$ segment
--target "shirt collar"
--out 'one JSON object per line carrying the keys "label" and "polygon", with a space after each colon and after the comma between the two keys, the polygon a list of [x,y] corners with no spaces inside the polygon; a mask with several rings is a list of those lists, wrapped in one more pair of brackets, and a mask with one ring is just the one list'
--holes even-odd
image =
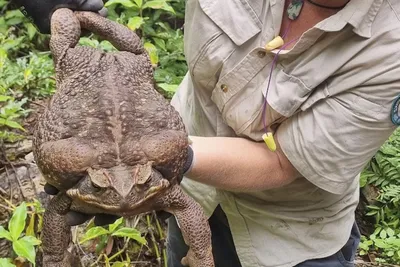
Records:
{"label": "shirt collar", "polygon": [[351,0],[341,11],[317,24],[315,27],[321,30],[328,32],[338,31],[344,28],[348,23],[354,27],[353,31],[361,37],[370,38],[372,34],[372,25],[379,10],[384,0]]}

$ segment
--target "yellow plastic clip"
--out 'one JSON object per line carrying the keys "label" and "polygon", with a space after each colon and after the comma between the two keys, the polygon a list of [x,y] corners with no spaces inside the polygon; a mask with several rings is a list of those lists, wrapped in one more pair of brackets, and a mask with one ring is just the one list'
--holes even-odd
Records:
{"label": "yellow plastic clip", "polygon": [[272,133],[270,132],[266,133],[264,133],[262,137],[267,146],[270,150],[270,151],[275,152],[276,148],[276,144]]}
{"label": "yellow plastic clip", "polygon": [[265,48],[267,51],[271,51],[282,46],[283,44],[284,46],[284,41],[281,36],[278,36],[276,37],[268,43],[267,44],[265,47]]}

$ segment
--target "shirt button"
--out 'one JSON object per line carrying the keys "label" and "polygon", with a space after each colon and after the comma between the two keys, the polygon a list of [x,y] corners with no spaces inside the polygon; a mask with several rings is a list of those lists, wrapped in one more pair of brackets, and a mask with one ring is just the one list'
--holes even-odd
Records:
{"label": "shirt button", "polygon": [[258,51],[257,55],[259,55],[257,56],[261,58],[265,57],[266,53],[265,51]]}
{"label": "shirt button", "polygon": [[228,86],[224,84],[221,85],[221,89],[225,94],[228,90]]}

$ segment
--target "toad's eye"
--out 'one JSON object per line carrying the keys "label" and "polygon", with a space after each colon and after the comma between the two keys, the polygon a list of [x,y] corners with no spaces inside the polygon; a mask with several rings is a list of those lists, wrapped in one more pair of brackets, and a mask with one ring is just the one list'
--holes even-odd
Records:
{"label": "toad's eye", "polygon": [[106,188],[110,186],[110,177],[109,177],[107,172],[103,170],[94,170],[90,168],[89,167],[88,172],[89,178],[91,186],[95,189],[99,190],[103,188]]}
{"label": "toad's eye", "polygon": [[91,186],[97,190],[99,191],[101,188],[101,187],[92,181],[91,182]]}

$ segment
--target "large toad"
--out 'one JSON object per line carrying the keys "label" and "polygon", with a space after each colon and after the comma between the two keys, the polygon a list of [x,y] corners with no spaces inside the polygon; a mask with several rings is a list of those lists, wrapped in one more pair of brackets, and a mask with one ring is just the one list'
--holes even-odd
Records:
{"label": "large toad", "polygon": [[[57,90],[48,108],[38,121],[34,136],[34,148],[35,158],[40,169],[47,182],[59,189],[60,193],[52,199],[45,213],[43,235],[44,266],[70,266],[67,248],[71,239],[70,228],[66,223],[65,213],[70,210],[94,214],[102,213],[129,216],[152,210],[164,210],[174,214],[177,218],[186,241],[190,247],[189,253],[183,260],[192,267],[209,267],[214,266],[211,248],[211,235],[207,220],[199,204],[183,193],[179,186],[187,154],[188,139],[180,116],[154,88],[152,66],[138,36],[126,27],[89,12],[73,12],[68,9],[63,8],[54,12],[51,23],[51,39],[50,46],[56,67]],[[120,51],[107,53],[93,48],[76,46],[81,35],[81,27],[99,35],[110,41]]]}

